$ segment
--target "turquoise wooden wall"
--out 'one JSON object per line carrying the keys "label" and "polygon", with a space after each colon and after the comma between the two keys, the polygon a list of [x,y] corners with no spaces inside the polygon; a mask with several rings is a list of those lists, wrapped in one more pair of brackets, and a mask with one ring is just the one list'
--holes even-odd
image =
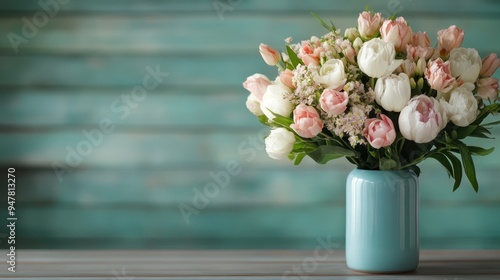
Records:
{"label": "turquoise wooden wall", "polygon": [[[500,1],[418,1],[406,0],[374,1],[290,1],[240,0],[158,1],[42,0],[52,12],[44,24],[43,9],[36,1],[1,0],[0,8],[0,172],[6,173],[8,167],[16,167],[17,183],[18,248],[314,248],[317,237],[330,236],[343,246],[345,221],[344,180],[352,167],[343,159],[321,167],[307,160],[301,167],[269,159],[263,149],[262,136],[267,132],[245,108],[246,93],[241,84],[247,76],[257,72],[274,77],[277,71],[262,62],[256,46],[263,41],[277,48],[283,47],[283,39],[291,35],[298,40],[325,33],[324,28],[308,13],[312,11],[331,19],[342,29],[355,25],[357,15],[367,4],[387,15],[395,11],[406,17],[415,31],[427,31],[436,44],[436,31],[455,23],[466,31],[464,46],[478,48],[483,56],[491,52],[500,53]],[[465,183],[454,194],[444,169],[431,160],[421,165],[421,243],[424,248],[500,248],[500,151],[485,158],[475,158],[481,187],[478,195]],[[212,193],[207,206],[191,216],[188,225],[180,214],[179,205],[191,205],[194,193],[215,182],[209,172],[219,172],[228,168],[238,173],[230,176],[227,186]],[[144,77],[159,67],[158,85],[146,93],[140,92]],[[16,53],[9,38],[11,32],[23,37]],[[1,193],[1,221],[5,220],[5,189]],[[60,181],[53,169],[53,164],[66,167]],[[477,143],[487,146],[500,146],[496,139]],[[35,14],[38,26],[35,32],[22,18],[32,23]],[[78,159],[68,151],[78,149],[84,154]],[[124,100],[133,90],[138,99]],[[94,134],[102,123],[105,132]],[[94,143],[89,142],[84,132],[90,133]],[[150,79],[147,84],[152,88],[156,81]]]}

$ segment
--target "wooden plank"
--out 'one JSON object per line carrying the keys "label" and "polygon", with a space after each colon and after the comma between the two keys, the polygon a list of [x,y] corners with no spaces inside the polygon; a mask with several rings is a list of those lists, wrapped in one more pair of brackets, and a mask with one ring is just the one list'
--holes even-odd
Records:
{"label": "wooden plank", "polygon": [[65,176],[64,181],[60,183],[52,170],[17,171],[19,189],[17,200],[25,205],[32,203],[53,205],[62,204],[72,204],[84,206],[123,205],[127,203],[160,206],[176,206],[181,202],[190,203],[195,194],[195,188],[203,193],[205,186],[214,182],[220,186],[227,186],[220,189],[219,194],[211,201],[211,205],[222,207],[269,205],[298,205],[315,203],[344,204],[345,190],[343,180],[349,171],[325,169],[318,170],[310,169],[281,170],[277,169],[251,169],[245,168],[239,175],[225,177],[219,174],[222,183],[217,183],[210,174],[217,174],[220,170],[211,169],[195,170],[190,169],[180,170],[80,170]]}
{"label": "wooden plank", "polygon": [[[494,151],[491,155],[483,157],[476,156],[472,157],[475,163],[477,175],[480,187],[480,192],[487,192],[485,193],[475,193],[465,175],[460,187],[457,191],[450,193],[454,180],[449,177],[444,167],[436,161],[432,159],[428,159],[419,165],[422,172],[419,178],[421,197],[425,197],[429,198],[433,196],[435,200],[445,200],[450,199],[476,200],[484,202],[486,196],[491,197],[496,200],[499,196],[494,194],[498,188],[500,165],[500,159],[496,155],[499,151]],[[493,140],[476,139],[472,138],[465,141],[467,145],[474,145],[486,147],[496,147],[499,141]],[[497,127],[493,135],[499,135]]]}
{"label": "wooden plank", "polygon": [[[18,237],[17,239],[20,245],[19,249],[43,249],[66,250],[70,249],[81,250],[95,249],[106,250],[116,249],[141,250],[149,249],[153,250],[166,249],[172,250],[173,249],[194,250],[205,249],[210,250],[233,249],[301,249],[314,248],[317,240],[309,238],[264,237],[246,238],[242,237],[230,238],[198,237],[195,239],[189,237],[169,238],[160,237],[154,238],[134,237],[128,238],[117,236],[113,236],[93,238],[82,237],[74,238],[67,238],[44,236],[43,238],[39,237]],[[477,239],[482,242],[479,247],[476,243],[471,245],[470,238],[468,243],[470,247],[463,247],[464,240],[462,238],[457,242],[450,240],[443,242],[439,240],[442,247],[445,243],[448,246],[442,248],[449,249],[463,248],[470,249],[483,249],[500,248],[500,240],[493,241],[482,239]],[[340,238],[334,242],[341,244],[343,238]],[[440,246],[428,247],[431,248],[441,248]],[[456,247],[457,244],[462,247]]]}
{"label": "wooden plank", "polygon": [[[80,250],[96,249],[105,250],[117,249],[120,250],[126,249],[131,250],[144,250],[149,249],[153,250],[166,249],[198,250],[203,249],[211,250],[236,249],[310,249],[315,247],[317,242],[314,238],[307,237],[301,238],[286,238],[281,236],[255,237],[218,238],[214,237],[198,237],[195,239],[187,237],[171,238],[159,237],[155,238],[131,237],[127,238],[119,236],[111,236],[92,238],[81,237],[75,238],[66,238],[45,236],[39,237],[18,237],[19,249],[42,249],[65,250],[71,249]],[[500,249],[500,239],[493,237],[448,237],[428,238],[420,238],[420,249],[450,249],[454,250],[461,249],[482,249],[487,250]],[[344,236],[332,238],[332,242],[336,242],[342,247],[345,241]]]}
{"label": "wooden plank", "polygon": [[[21,132],[3,133],[0,139],[0,164],[17,166],[50,168],[53,161],[74,168],[87,168],[91,167],[100,168],[108,167],[117,168],[180,168],[188,166],[192,168],[209,165],[215,168],[225,168],[228,161],[235,160],[242,165],[249,163],[262,168],[271,166],[278,167],[292,167],[292,162],[285,160],[278,161],[268,158],[264,150],[264,139],[270,128],[252,129],[240,131],[225,131],[221,132],[211,131],[190,130],[178,131],[168,128],[164,130],[146,131],[138,131],[122,130],[119,123],[111,118],[112,123],[116,129],[110,133],[104,133],[98,125],[87,127],[56,131],[48,133],[40,132]],[[493,171],[498,169],[500,159],[493,154],[488,156],[476,159],[476,168]],[[467,144],[485,146],[495,146],[494,140],[472,139]],[[317,164],[307,158],[300,168],[318,168]],[[342,164],[346,166],[351,166],[343,159],[331,164]]]}
{"label": "wooden plank", "polygon": [[[345,263],[345,252],[334,248],[327,244],[323,246],[319,244],[317,254],[311,250],[272,250],[190,251],[82,251],[19,250],[19,269],[15,277],[73,277],[70,279],[102,279],[160,277],[167,277],[171,279],[227,279],[276,279],[306,277],[313,279],[330,279],[335,276],[339,279],[399,279],[437,279],[464,278],[473,280],[480,279],[493,279],[500,275],[498,263],[500,259],[500,251],[474,250],[448,251],[425,250],[421,252],[419,268],[411,273],[392,276],[365,274],[348,269]],[[12,276],[7,270],[1,270],[0,276]],[[319,253],[327,258],[318,261],[314,257]],[[314,269],[307,265],[311,258],[314,263]]]}
{"label": "wooden plank", "polygon": [[[272,206],[258,205],[242,207],[220,207],[210,204],[205,208],[198,208],[199,214],[182,214],[178,207],[169,205],[125,204],[120,207],[108,205],[81,207],[72,205],[42,206],[19,205],[17,212],[23,222],[19,224],[17,231],[20,238],[117,238],[159,238],[190,239],[192,243],[198,238],[211,238],[221,241],[227,238],[313,238],[328,235],[338,239],[343,239],[345,226],[345,206],[330,204],[286,205],[281,206],[277,204]],[[486,205],[468,205],[424,206],[420,207],[420,234],[423,239],[442,238],[447,235],[456,238],[475,238],[478,242],[483,239],[500,241],[500,224],[496,222],[500,206],[492,204]]]}
{"label": "wooden plank", "polygon": [[[148,74],[146,67],[158,67],[160,72],[170,74],[162,80],[158,90],[163,87],[180,86],[241,86],[242,82],[251,74],[258,72],[274,79],[278,71],[273,67],[269,67],[262,62],[259,54],[256,52],[250,55],[239,54],[219,56],[215,55],[201,55],[197,57],[179,55],[175,56],[34,56],[0,56],[1,61],[0,68],[0,86],[23,87],[31,87],[35,86],[42,87],[128,87],[128,93],[136,86],[140,86],[144,77]],[[217,64],[217,72],[211,69]],[[495,76],[500,75],[498,71]]]}
{"label": "wooden plank", "polygon": [[[175,206],[183,202],[191,202],[195,188],[203,192],[206,185],[214,182],[220,186],[226,185],[210,203],[217,207],[236,207],[265,205],[303,205],[321,203],[344,205],[345,195],[345,180],[352,167],[340,164],[331,164],[330,166],[313,168],[259,168],[258,166],[244,165],[241,173],[227,178],[214,168],[168,170],[162,169],[114,169],[108,170],[96,169],[78,170],[64,176],[61,183],[52,170],[17,170],[19,190],[17,200],[24,204],[72,204],[87,207],[94,206],[134,204],[162,206]],[[452,181],[448,179],[445,170],[431,160],[422,165],[423,174],[420,178],[420,197],[422,207],[447,207],[455,205],[470,205],[495,204],[500,201],[500,190],[497,186],[500,176],[496,169],[479,169],[480,192],[476,194],[466,182],[455,192],[451,191]],[[217,183],[213,176],[218,173],[221,183]]]}
{"label": "wooden plank", "polygon": [[[320,11],[332,13],[360,13],[368,3],[372,10],[393,12],[397,9],[402,9],[400,13],[421,12],[444,15],[454,13],[496,15],[500,9],[497,2],[485,0],[479,0],[472,3],[467,1],[458,3],[452,0],[445,0],[433,3],[430,10],[427,2],[404,0],[393,2],[366,1],[358,2],[346,2],[342,0],[319,0],[312,2],[306,2],[298,0],[276,0],[271,2],[263,0],[229,1],[221,0],[220,8],[224,8],[223,4],[227,4],[227,13],[232,12],[236,13],[243,12],[260,12],[287,13],[299,11]],[[60,12],[99,13],[128,13],[135,14],[139,12],[158,13],[174,13],[183,12],[190,13],[203,12],[216,14],[214,1],[166,1],[144,0],[139,2],[132,0],[113,0],[109,1],[88,0],[84,1],[72,1],[64,5],[60,5]],[[41,9],[37,1],[27,1],[5,0],[0,3],[0,10],[7,11],[33,12]]]}
{"label": "wooden plank", "polygon": [[[236,132],[209,133],[202,131],[192,131],[168,132],[170,130],[146,132],[122,132],[118,123],[116,123],[116,130],[110,134],[101,133],[100,138],[98,126],[86,128],[80,131],[64,131],[49,133],[30,132],[26,133],[4,133],[0,139],[0,163],[5,165],[50,167],[53,162],[58,162],[62,164],[76,168],[85,168],[90,166],[107,167],[157,168],[180,167],[198,168],[202,165],[210,164],[215,168],[225,168],[228,161],[235,160],[242,164],[250,161],[255,164],[291,167],[291,163],[287,161],[277,161],[269,159],[264,151],[263,139],[268,132],[268,128]],[[88,132],[94,136],[85,136],[84,130]]]}
{"label": "wooden plank", "polygon": [[[52,238],[137,238],[145,239],[152,238],[180,238],[194,242],[199,238],[211,238],[220,242],[227,238],[271,238],[275,237],[290,238],[313,238],[329,235],[339,238],[344,236],[345,226],[343,222],[345,218],[345,207],[318,205],[282,207],[278,206],[258,207],[235,209],[215,209],[210,205],[200,211],[198,215],[192,214],[186,221],[177,207],[164,207],[160,206],[140,207],[128,205],[121,208],[109,207],[90,207],[84,208],[71,206],[61,207],[41,206],[37,207],[25,206],[20,205],[17,211],[18,215],[22,220],[17,229],[17,234],[19,238],[47,237]],[[485,234],[478,236],[490,236]],[[316,221],[325,221],[320,223]]]}
{"label": "wooden plank", "polygon": [[[121,95],[131,95],[131,88],[98,88],[88,89],[84,88],[32,89],[11,89],[0,94],[0,125],[17,128],[43,126],[53,127],[60,126],[88,126],[97,125],[103,118],[114,117],[122,126],[159,127],[196,127],[201,130],[206,127],[237,128],[260,128],[261,124],[256,119],[245,107],[245,102],[248,92],[240,86],[238,87],[197,87],[165,88],[149,92],[146,98],[141,101],[132,101],[137,105],[134,109],[121,101]],[[120,119],[125,113],[126,106],[131,113],[124,118]],[[118,113],[115,108],[122,108]]]}
{"label": "wooden plank", "polygon": [[[67,54],[93,54],[100,53],[112,55],[121,54],[159,54],[170,55],[174,53],[213,53],[218,54],[237,53],[257,53],[257,44],[264,42],[280,50],[283,46],[285,38],[291,36],[298,41],[306,39],[313,35],[322,36],[326,31],[306,10],[304,12],[292,17],[287,14],[270,16],[263,14],[242,15],[222,21],[212,15],[191,16],[181,15],[147,15],[131,17],[127,16],[100,16],[96,15],[74,16],[60,15],[51,19],[49,23],[38,31],[35,37],[29,39],[28,43],[19,45],[20,54],[34,53]],[[455,24],[465,30],[464,46],[477,48],[483,55],[500,51],[500,31],[491,30],[491,26],[497,26],[500,22],[499,17],[487,18],[482,14],[475,17],[459,17],[455,15],[434,17],[415,15],[408,18],[414,31],[427,31],[433,44],[437,43],[436,35],[439,30]],[[21,36],[24,23],[17,15],[0,19],[0,32],[6,34],[12,32]],[[324,16],[333,16],[335,25],[342,29],[357,26],[356,16],[334,12]],[[15,55],[9,36],[1,36],[0,41],[0,53]],[[255,32],[255,30],[269,30],[268,33]]]}
{"label": "wooden plank", "polygon": [[[212,15],[191,17],[182,15],[174,16],[150,15],[134,18],[126,16],[59,16],[55,18],[28,43],[20,46],[21,52],[32,50],[36,52],[65,53],[91,53],[100,52],[112,54],[121,53],[158,53],[171,54],[175,52],[206,52],[224,54],[234,50],[258,53],[258,42],[270,37],[254,31],[268,29],[272,26],[276,26],[276,35],[282,34],[277,41],[280,47],[284,45],[283,39],[289,36],[304,37],[310,37],[312,31],[323,32],[318,22],[307,13],[293,20],[286,16],[275,17],[263,16],[251,17],[247,16],[233,20],[231,24],[222,21]],[[20,34],[24,23],[16,17],[1,19],[0,31],[5,33],[12,32]],[[9,54],[13,54],[11,43],[6,36],[1,36],[0,41],[0,49]],[[347,18],[339,18],[340,23],[346,22]],[[104,25],[111,28],[102,28]]]}
{"label": "wooden plank", "polygon": [[[129,92],[136,86],[142,85],[144,77],[149,74],[145,67],[151,66],[154,70],[158,64],[159,72],[170,74],[161,81],[157,89],[173,86],[241,86],[246,77],[256,72],[260,72],[271,77],[277,75],[277,70],[273,67],[269,67],[263,63],[258,51],[251,55],[243,55],[239,54],[219,56],[213,55],[187,56],[189,55],[159,56],[155,55],[147,56],[23,56],[0,56],[0,74],[0,86],[15,86],[24,87],[33,86],[52,87],[56,86],[77,87],[91,87],[95,86],[110,87],[127,87]],[[217,71],[212,71],[215,64]]]}
{"label": "wooden plank", "polygon": [[498,239],[500,235],[500,225],[496,222],[500,207],[492,204],[485,204],[481,206],[449,205],[444,206],[440,205],[426,206],[424,205],[420,207],[420,233],[423,238],[442,238],[448,236],[475,238],[473,237],[490,237]]}
{"label": "wooden plank", "polygon": [[[170,87],[160,88],[148,93],[143,101],[132,101],[137,107],[132,107],[121,101],[122,95],[131,95],[131,89],[126,87],[118,88],[42,88],[38,89],[30,88],[6,88],[0,95],[0,126],[17,129],[44,128],[54,129],[68,127],[96,126],[104,118],[111,118],[121,126],[133,129],[163,129],[167,128],[202,129],[234,130],[257,129],[265,127],[245,108],[245,103],[248,93],[242,86],[226,87],[194,87],[186,86],[184,87]],[[494,136],[500,136],[500,127],[494,127]],[[483,141],[487,145],[494,145],[496,141]],[[496,121],[498,117],[490,117],[486,122]]]}

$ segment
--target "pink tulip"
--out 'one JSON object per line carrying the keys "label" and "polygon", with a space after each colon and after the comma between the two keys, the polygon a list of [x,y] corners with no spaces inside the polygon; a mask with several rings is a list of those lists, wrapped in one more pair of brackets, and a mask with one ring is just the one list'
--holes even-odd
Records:
{"label": "pink tulip", "polygon": [[414,33],[412,39],[412,45],[415,46],[419,46],[425,48],[430,47],[430,39],[426,33],[427,32],[416,32],[418,33]]}
{"label": "pink tulip", "polygon": [[373,148],[378,149],[382,147],[390,146],[394,142],[396,137],[396,133],[394,125],[391,119],[384,114],[380,114],[380,119],[375,118],[367,119],[365,122],[365,126],[363,130],[363,135],[368,141]]}
{"label": "pink tulip", "polygon": [[294,76],[294,72],[289,69],[284,70],[286,71],[281,72],[279,76],[281,83],[282,83],[286,86],[291,89],[295,89],[296,88],[293,84],[293,82],[292,80]]}
{"label": "pink tulip", "polygon": [[447,57],[452,50],[461,46],[464,38],[464,31],[456,26],[454,24],[447,29],[438,31],[438,49],[441,57]]}
{"label": "pink tulip", "polygon": [[313,55],[307,54],[302,56],[302,61],[303,61],[305,65],[313,64],[314,65],[319,65],[319,58]]}
{"label": "pink tulip", "polygon": [[243,87],[253,94],[260,103],[262,101],[262,97],[266,91],[267,87],[267,86],[271,84],[271,81],[265,76],[261,74],[255,74],[253,75],[248,77],[244,83],[243,82]]}
{"label": "pink tulip", "polygon": [[417,61],[421,58],[425,60],[425,61],[429,60],[434,53],[434,48],[430,47],[425,47],[410,45],[410,44],[406,46],[407,58],[411,60],[416,62]]}
{"label": "pink tulip", "polygon": [[411,27],[409,27],[403,17],[398,17],[395,21],[389,20],[385,20],[380,30],[382,39],[386,42],[392,43],[397,51],[402,52],[406,50],[406,47],[412,40],[413,35]]}
{"label": "pink tulip", "polygon": [[314,47],[312,46],[310,41],[302,41],[301,44],[301,46],[299,50],[299,56],[307,54],[313,54],[314,52]]}
{"label": "pink tulip", "polygon": [[492,53],[486,57],[482,60],[482,66],[480,71],[480,75],[483,77],[491,77],[500,65],[500,60],[495,53]]}
{"label": "pink tulip", "polygon": [[320,57],[320,55],[324,48],[320,47],[314,48],[310,41],[302,41],[301,46],[299,50],[298,57],[303,61],[305,65],[313,64],[315,65],[319,65]]}
{"label": "pink tulip", "polygon": [[356,52],[354,48],[350,45],[349,45],[345,47],[342,52],[349,63],[356,65],[357,64],[355,59],[356,55]]}
{"label": "pink tulip", "polygon": [[497,78],[487,77],[479,79],[478,84],[478,88],[477,93],[482,99],[489,100],[496,100],[498,97],[498,91],[499,87],[498,80]]}
{"label": "pink tulip", "polygon": [[412,43],[406,46],[407,58],[411,59],[411,60],[416,62],[420,57],[427,61],[434,53],[434,48],[430,47],[430,40],[426,33],[427,32],[418,32],[413,34]]}
{"label": "pink tulip", "polygon": [[365,12],[360,13],[359,17],[358,18],[358,29],[361,36],[366,39],[370,39],[374,37],[378,34],[380,28],[384,20],[380,12],[372,15],[370,12],[365,11]]}
{"label": "pink tulip", "polygon": [[325,89],[321,95],[319,100],[321,109],[322,109],[331,116],[335,116],[343,113],[346,109],[348,102],[349,98],[348,97],[348,93],[344,91],[339,91],[332,89]]}
{"label": "pink tulip", "polygon": [[259,46],[259,51],[262,57],[267,64],[271,66],[277,65],[280,59],[280,53],[276,50],[271,47],[268,46],[268,45],[261,43]]}
{"label": "pink tulip", "polygon": [[450,61],[442,62],[444,61],[440,58],[429,62],[428,66],[425,70],[425,76],[431,88],[436,90],[440,92],[446,93],[452,90],[456,85],[456,80],[451,74],[450,65]]}
{"label": "pink tulip", "polygon": [[312,138],[321,132],[323,127],[323,123],[318,113],[314,107],[308,106],[303,104],[299,104],[293,111],[294,119],[294,123],[290,127],[300,136],[306,138]]}

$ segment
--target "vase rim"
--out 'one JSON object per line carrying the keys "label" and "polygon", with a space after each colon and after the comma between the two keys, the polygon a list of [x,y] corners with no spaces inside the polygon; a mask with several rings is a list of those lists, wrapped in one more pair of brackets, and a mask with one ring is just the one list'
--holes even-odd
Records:
{"label": "vase rim", "polygon": [[364,169],[356,167],[352,170],[354,171],[365,172],[369,173],[384,172],[405,172],[416,173],[410,168],[401,169],[393,170],[386,170]]}

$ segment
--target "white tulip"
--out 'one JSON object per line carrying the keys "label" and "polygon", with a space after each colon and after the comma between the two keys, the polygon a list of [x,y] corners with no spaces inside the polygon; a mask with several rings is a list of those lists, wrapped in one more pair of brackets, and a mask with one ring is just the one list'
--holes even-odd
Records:
{"label": "white tulip", "polygon": [[356,52],[360,52],[359,51],[363,44],[363,42],[361,38],[357,37],[354,41],[353,44],[353,48],[354,48]]}
{"label": "white tulip", "polygon": [[345,30],[344,37],[346,38],[351,42],[353,42],[358,36],[359,38],[359,33],[357,29],[355,28],[348,28]]}
{"label": "white tulip", "polygon": [[256,116],[260,116],[264,114],[261,109],[260,107],[260,103],[256,96],[250,93],[246,101],[246,106],[249,111]]}
{"label": "white tulip", "polygon": [[472,92],[475,86],[471,83],[466,83],[461,86],[453,90],[450,97],[449,102],[447,102],[444,100],[441,101],[445,107],[448,118],[457,126],[464,127],[475,121],[479,112],[478,109],[478,103]]}
{"label": "white tulip", "polygon": [[453,77],[458,78],[465,82],[474,83],[478,77],[481,69],[482,65],[481,57],[475,49],[469,48],[458,48],[451,51],[449,60],[451,73]]}
{"label": "white tulip", "polygon": [[278,114],[282,116],[287,117],[292,113],[293,109],[293,104],[283,95],[290,93],[291,91],[289,88],[282,84],[277,84],[273,85],[269,85],[264,93],[260,107],[262,111],[268,118],[270,120],[274,119],[274,113]]}
{"label": "white tulip", "polygon": [[385,42],[377,37],[373,39],[364,43],[360,49],[358,55],[358,64],[361,71],[370,77],[379,78],[387,76],[393,73],[395,69],[399,67],[403,62],[401,59],[397,60],[395,59],[396,53],[394,46],[392,43]]}
{"label": "white tulip", "polygon": [[417,143],[426,143],[435,139],[439,133],[447,124],[447,117],[444,109],[440,103],[434,98],[423,95],[418,95],[411,99],[406,107],[404,107],[399,116],[398,120],[400,132],[406,139],[415,141]]}
{"label": "white tulip", "polygon": [[265,139],[266,151],[269,156],[273,159],[285,159],[292,150],[295,142],[295,135],[291,132],[284,128],[277,128],[271,130],[270,135]]}
{"label": "white tulip", "polygon": [[346,79],[346,75],[344,67],[344,63],[338,59],[330,59],[323,64],[319,70],[319,73],[315,74],[314,79],[317,83],[321,84],[325,88],[332,89],[336,89],[345,85]]}
{"label": "white tulip", "polygon": [[374,90],[376,97],[376,102],[386,110],[388,111],[399,112],[406,106],[411,97],[411,88],[409,79],[408,75],[404,73],[400,73],[399,75],[392,74],[392,75],[378,79]]}

